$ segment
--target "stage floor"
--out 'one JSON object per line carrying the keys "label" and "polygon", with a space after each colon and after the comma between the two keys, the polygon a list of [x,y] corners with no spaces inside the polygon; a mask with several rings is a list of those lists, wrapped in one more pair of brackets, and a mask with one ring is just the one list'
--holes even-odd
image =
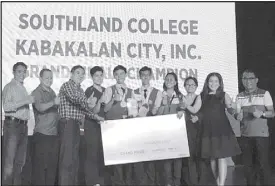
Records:
{"label": "stage floor", "polygon": [[[245,181],[243,171],[243,166],[239,165],[235,166],[229,166],[228,168],[228,172],[226,181],[226,185],[233,185],[240,186],[245,185]],[[31,169],[32,162],[31,164],[32,142],[32,136],[29,136],[29,141],[27,157],[25,166],[23,168],[23,185],[31,185],[31,177],[32,173]],[[79,185],[84,186],[85,184],[84,170],[84,166],[85,152],[85,141],[83,136],[81,136],[80,160],[79,177]],[[207,180],[204,181],[204,185],[215,185],[214,181],[211,177],[211,170],[206,170],[204,177],[206,177]],[[271,185],[275,185],[275,171],[273,168],[272,181]]]}

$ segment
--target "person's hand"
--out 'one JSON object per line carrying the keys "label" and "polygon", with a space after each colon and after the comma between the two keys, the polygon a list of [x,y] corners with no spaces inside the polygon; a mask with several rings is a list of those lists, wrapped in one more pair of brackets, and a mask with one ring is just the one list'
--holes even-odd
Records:
{"label": "person's hand", "polygon": [[254,110],[253,115],[255,118],[259,118],[263,115],[263,111],[259,110],[260,109],[255,108],[255,112]]}
{"label": "person's hand", "polygon": [[145,117],[147,114],[149,110],[149,109],[143,106],[139,109],[139,111],[138,116],[141,117]]}
{"label": "person's hand", "polygon": [[181,102],[179,106],[180,106],[180,109],[186,109],[188,105],[187,106],[186,102]]}
{"label": "person's hand", "polygon": [[99,116],[100,115],[95,114],[94,117],[95,120],[100,121],[104,121],[104,118]]}
{"label": "person's hand", "polygon": [[180,119],[181,119],[184,113],[184,111],[178,111],[177,114],[177,118]]}
{"label": "person's hand", "polygon": [[117,89],[114,94],[114,98],[113,96],[114,101],[121,101],[121,97],[119,93],[118,94]]}
{"label": "person's hand", "polygon": [[54,105],[59,105],[60,103],[60,98],[59,97],[55,97],[54,101]]}
{"label": "person's hand", "polygon": [[97,98],[95,97],[90,98],[88,100],[88,104],[89,108],[94,108],[97,102]]}
{"label": "person's hand", "polygon": [[97,102],[97,98],[92,96],[95,94],[93,92],[90,97],[89,97],[87,101],[89,108],[93,108],[96,104]]}
{"label": "person's hand", "polygon": [[154,107],[151,112],[153,114],[151,115],[156,115],[158,111],[158,108]]}
{"label": "person's hand", "polygon": [[238,121],[242,121],[243,119],[243,112],[242,109],[240,113],[237,113],[236,118]]}
{"label": "person's hand", "polygon": [[198,116],[191,115],[191,119],[192,123],[196,123],[199,119],[198,120]]}

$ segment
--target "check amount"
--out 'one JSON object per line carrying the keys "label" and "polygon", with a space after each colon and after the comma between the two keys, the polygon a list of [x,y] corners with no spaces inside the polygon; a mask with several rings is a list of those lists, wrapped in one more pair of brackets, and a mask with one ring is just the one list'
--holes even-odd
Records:
{"label": "check amount", "polygon": [[104,154],[104,159],[105,165],[125,164],[129,163],[169,159],[188,157],[190,156],[185,121],[184,116],[182,119],[178,119],[175,114],[171,115],[155,116],[151,117],[137,118],[118,120],[112,120],[104,121],[101,125],[102,138]]}

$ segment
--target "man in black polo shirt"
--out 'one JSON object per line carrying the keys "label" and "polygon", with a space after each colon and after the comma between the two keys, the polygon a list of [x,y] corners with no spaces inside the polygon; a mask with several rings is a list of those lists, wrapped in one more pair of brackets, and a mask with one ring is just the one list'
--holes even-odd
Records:
{"label": "man in black polo shirt", "polygon": [[57,134],[58,112],[58,106],[60,101],[51,87],[53,80],[53,74],[51,70],[47,69],[42,69],[40,72],[40,85],[34,90],[32,94],[35,99],[35,103],[33,104],[33,108],[35,120],[35,125],[33,138],[34,142],[33,161],[33,166],[32,185],[54,185],[56,176],[58,161],[58,138]]}

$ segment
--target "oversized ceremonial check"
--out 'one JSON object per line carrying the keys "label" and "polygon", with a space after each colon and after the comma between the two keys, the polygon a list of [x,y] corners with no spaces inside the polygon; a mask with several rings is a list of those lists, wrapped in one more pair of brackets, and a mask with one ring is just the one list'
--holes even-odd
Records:
{"label": "oversized ceremonial check", "polygon": [[179,120],[174,113],[173,115],[168,115],[149,117],[105,121],[101,124],[104,155],[104,159],[105,165],[123,164],[137,162],[156,160],[169,159],[185,157],[189,157],[189,149],[185,121],[184,116]]}

